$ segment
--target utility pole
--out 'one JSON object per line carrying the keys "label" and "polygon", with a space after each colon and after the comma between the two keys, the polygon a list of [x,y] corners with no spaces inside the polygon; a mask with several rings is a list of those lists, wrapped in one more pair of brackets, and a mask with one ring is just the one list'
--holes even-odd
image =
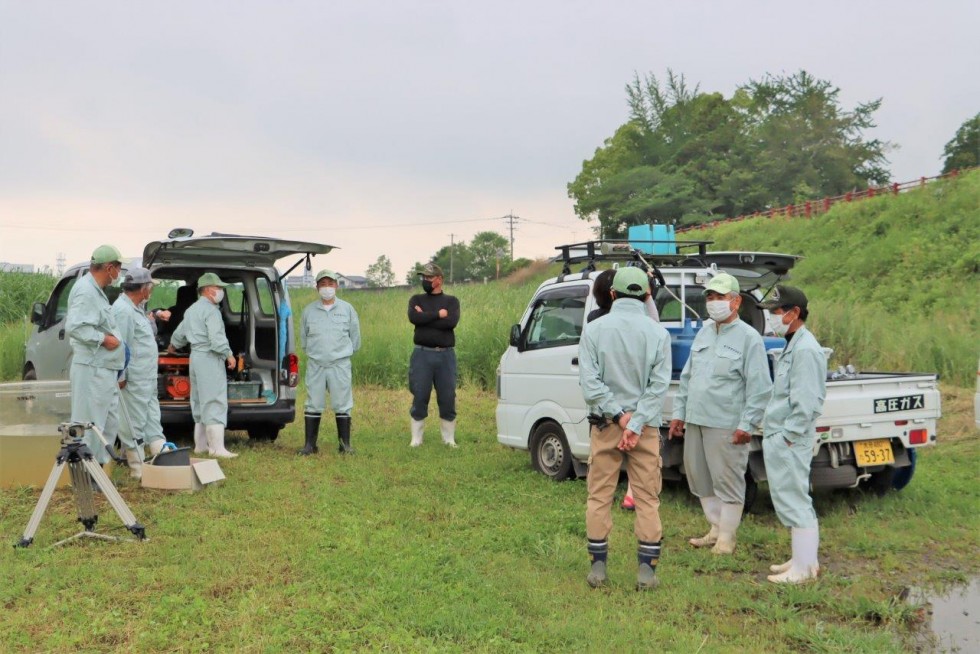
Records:
{"label": "utility pole", "polygon": [[454,279],[453,271],[454,257],[454,234],[450,234],[451,239],[450,260],[450,283],[453,283]]}
{"label": "utility pole", "polygon": [[510,237],[510,259],[513,263],[514,257],[514,232],[515,224],[521,219],[517,216],[514,216],[512,212],[503,218],[508,222]]}

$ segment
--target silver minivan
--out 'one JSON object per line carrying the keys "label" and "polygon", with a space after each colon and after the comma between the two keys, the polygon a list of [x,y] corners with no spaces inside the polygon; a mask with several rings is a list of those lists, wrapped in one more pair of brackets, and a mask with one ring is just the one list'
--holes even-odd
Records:
{"label": "silver minivan", "polygon": [[[229,383],[228,430],[246,430],[251,439],[274,440],[281,429],[295,419],[295,389],[298,382],[298,363],[293,336],[293,319],[285,277],[298,266],[312,270],[312,257],[332,251],[331,245],[263,237],[214,233],[196,238],[190,229],[175,229],[164,239],[146,244],[142,258],[124,262],[124,268],[143,264],[159,282],[147,309],[170,309],[171,320],[157,323],[160,356],[158,384],[162,421],[168,434],[189,431],[193,426],[188,395],[188,356],[168,356],[164,351],[184,312],[197,298],[196,280],[205,272],[215,272],[229,285],[220,307],[228,340],[240,363]],[[47,301],[34,304],[30,321],[35,325],[26,343],[23,379],[68,379],[72,352],[64,333],[69,291],[88,271],[88,264],[78,264],[69,269],[59,280]],[[292,256],[298,257],[291,267],[281,274],[275,264],[281,259]],[[111,302],[119,295],[118,286],[106,290]]]}

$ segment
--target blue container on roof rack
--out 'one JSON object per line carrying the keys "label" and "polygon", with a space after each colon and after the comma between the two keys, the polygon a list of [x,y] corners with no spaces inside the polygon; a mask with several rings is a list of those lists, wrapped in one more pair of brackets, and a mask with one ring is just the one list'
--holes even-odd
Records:
{"label": "blue container on roof rack", "polygon": [[654,224],[647,225],[633,225],[628,228],[628,238],[631,246],[645,254],[665,254],[670,255],[677,254],[675,231],[674,225]]}

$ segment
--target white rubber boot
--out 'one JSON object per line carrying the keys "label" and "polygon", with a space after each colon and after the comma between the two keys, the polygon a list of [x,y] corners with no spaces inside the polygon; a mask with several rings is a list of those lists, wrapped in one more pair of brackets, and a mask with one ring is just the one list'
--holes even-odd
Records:
{"label": "white rubber boot", "polygon": [[130,472],[130,476],[135,479],[141,479],[142,474],[143,454],[142,447],[131,449],[126,449],[125,452],[128,465]]}
{"label": "white rubber boot", "polygon": [[208,447],[208,453],[212,456],[220,458],[233,458],[239,455],[226,450],[224,445],[225,431],[224,426],[220,424],[206,426],[206,435]]}
{"label": "white rubber boot", "polygon": [[710,525],[710,530],[705,536],[689,539],[689,545],[700,548],[713,546],[717,541],[719,533],[719,525],[721,513],[722,502],[715,496],[700,498],[700,499],[705,516]]}
{"label": "white rubber boot", "polygon": [[769,581],[775,583],[784,583],[797,584],[816,579],[819,573],[819,566],[817,556],[819,541],[819,528],[792,528],[792,547],[793,555],[788,569],[778,574],[768,576]]}
{"label": "white rubber boot", "polygon": [[733,554],[736,544],[736,533],[741,520],[743,509],[743,503],[722,503],[719,524],[719,533],[717,542],[711,551],[715,554]]}
{"label": "white rubber boot", "polygon": [[454,436],[456,423],[455,421],[440,420],[441,435],[443,443],[451,448],[456,448],[457,446]]}
{"label": "white rubber boot", "polygon": [[155,456],[161,452],[166,442],[166,439],[158,439],[149,443],[148,448],[149,448],[150,456]]}
{"label": "white rubber boot", "polygon": [[417,420],[411,419],[411,438],[410,447],[419,447],[423,444],[424,428],[424,420]]}
{"label": "white rubber boot", "polygon": [[207,453],[209,449],[206,434],[205,425],[196,423],[194,430],[194,453],[200,454]]}

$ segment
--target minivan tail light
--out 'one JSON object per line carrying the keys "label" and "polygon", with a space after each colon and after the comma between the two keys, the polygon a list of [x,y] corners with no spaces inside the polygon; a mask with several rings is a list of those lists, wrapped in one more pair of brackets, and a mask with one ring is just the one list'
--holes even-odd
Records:
{"label": "minivan tail light", "polygon": [[925,429],[914,429],[909,432],[909,440],[910,444],[915,445],[925,444],[928,439],[928,431]]}
{"label": "minivan tail light", "polygon": [[296,354],[289,354],[287,357],[287,362],[288,378],[287,385],[294,388],[298,385],[298,373],[299,371],[298,358]]}

